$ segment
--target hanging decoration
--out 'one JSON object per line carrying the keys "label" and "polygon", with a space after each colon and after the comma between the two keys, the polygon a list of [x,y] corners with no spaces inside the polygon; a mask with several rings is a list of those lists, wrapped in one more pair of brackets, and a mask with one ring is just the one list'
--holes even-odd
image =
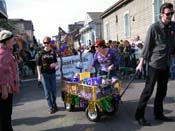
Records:
{"label": "hanging decoration", "polygon": [[88,110],[91,112],[95,112],[96,110],[96,105],[95,101],[91,100],[89,100],[88,103]]}

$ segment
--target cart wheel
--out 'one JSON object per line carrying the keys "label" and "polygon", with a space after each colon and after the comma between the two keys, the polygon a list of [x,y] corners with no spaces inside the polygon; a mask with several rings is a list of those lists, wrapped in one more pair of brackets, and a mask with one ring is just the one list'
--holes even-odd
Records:
{"label": "cart wheel", "polygon": [[115,105],[112,105],[111,108],[106,110],[107,114],[109,115],[113,115],[116,111]]}
{"label": "cart wheel", "polygon": [[68,103],[64,103],[64,106],[67,111],[73,111],[74,107],[72,104]]}
{"label": "cart wheel", "polygon": [[111,109],[106,110],[107,114],[110,115],[114,115],[116,111],[117,113],[118,109],[118,103],[113,103]]}
{"label": "cart wheel", "polygon": [[96,107],[97,110],[93,112],[90,112],[88,108],[88,106],[85,111],[86,113],[87,118],[91,121],[97,122],[99,120],[100,116],[98,109]]}

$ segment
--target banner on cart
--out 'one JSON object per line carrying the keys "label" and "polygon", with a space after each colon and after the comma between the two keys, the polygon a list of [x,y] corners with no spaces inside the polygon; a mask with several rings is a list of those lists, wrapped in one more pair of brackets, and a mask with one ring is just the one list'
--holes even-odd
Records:
{"label": "banner on cart", "polygon": [[[62,57],[63,63],[63,64],[62,68],[64,77],[68,78],[72,78],[72,77],[75,73],[79,73],[80,71],[81,70],[76,68],[78,62],[79,64],[80,60],[80,56],[78,55],[72,55],[74,56],[70,56]],[[87,71],[92,64],[93,60],[93,54],[89,53],[83,53],[82,58],[82,64],[83,68],[82,71]],[[61,78],[61,75],[60,70],[57,70],[56,72],[56,76],[57,80]],[[60,65],[60,59],[58,56],[57,61],[58,59],[59,67]]]}

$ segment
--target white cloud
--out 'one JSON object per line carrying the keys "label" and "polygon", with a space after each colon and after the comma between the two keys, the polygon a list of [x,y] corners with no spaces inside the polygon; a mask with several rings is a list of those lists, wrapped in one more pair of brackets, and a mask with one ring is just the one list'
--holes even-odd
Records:
{"label": "white cloud", "polygon": [[103,11],[105,10],[118,1],[116,0],[6,0],[7,7],[7,11],[9,18],[21,18],[27,20],[32,20],[32,21],[34,25],[35,32],[34,33],[37,39],[42,39],[45,35],[49,35],[52,36],[57,34],[58,32],[58,28],[59,26],[63,28],[63,29],[67,31],[68,24],[72,24],[75,22],[79,21],[84,20],[84,19],[86,12],[94,11],[95,12]]}

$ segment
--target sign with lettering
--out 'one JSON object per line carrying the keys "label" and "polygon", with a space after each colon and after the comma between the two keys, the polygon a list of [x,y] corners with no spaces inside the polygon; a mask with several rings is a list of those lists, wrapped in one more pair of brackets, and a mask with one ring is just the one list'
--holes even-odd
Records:
{"label": "sign with lettering", "polygon": [[[70,56],[62,57],[63,61],[63,67],[62,65],[63,72],[63,76],[67,78],[72,78],[75,73],[79,73],[80,71],[81,70],[75,67],[78,65],[76,64],[80,62],[80,56],[78,55],[72,55],[74,56]],[[82,71],[87,71],[92,64],[93,60],[93,54],[91,53],[83,53],[82,58]],[[56,76],[58,76],[55,78],[59,79],[61,78],[60,69],[59,71],[60,67],[56,72]],[[59,66],[60,64],[60,58],[57,58],[58,62]],[[93,68],[92,72],[94,73],[95,71]]]}

